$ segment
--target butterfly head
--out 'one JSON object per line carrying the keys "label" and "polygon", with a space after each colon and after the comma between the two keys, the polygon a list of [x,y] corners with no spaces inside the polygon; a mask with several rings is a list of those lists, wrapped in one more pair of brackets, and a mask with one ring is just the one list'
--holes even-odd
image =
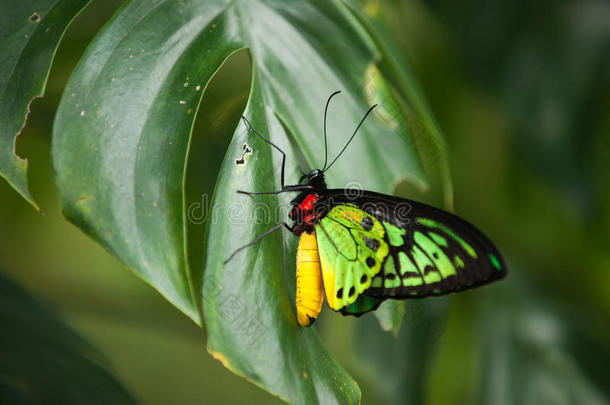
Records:
{"label": "butterfly head", "polygon": [[326,184],[324,178],[324,172],[318,169],[314,169],[307,174],[303,175],[300,180],[300,183],[306,180],[306,184],[313,186],[316,190],[326,189]]}

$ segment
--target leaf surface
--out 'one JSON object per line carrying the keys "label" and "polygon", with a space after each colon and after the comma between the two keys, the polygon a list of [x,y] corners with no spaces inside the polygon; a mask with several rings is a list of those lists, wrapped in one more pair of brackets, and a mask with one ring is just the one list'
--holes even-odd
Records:
{"label": "leaf surface", "polygon": [[8,1],[0,2],[0,81],[0,175],[33,206],[38,208],[27,187],[27,161],[17,156],[15,148],[16,138],[25,125],[31,102],[37,97],[42,97],[55,52],[64,33],[71,22],[91,0],[36,0]]}

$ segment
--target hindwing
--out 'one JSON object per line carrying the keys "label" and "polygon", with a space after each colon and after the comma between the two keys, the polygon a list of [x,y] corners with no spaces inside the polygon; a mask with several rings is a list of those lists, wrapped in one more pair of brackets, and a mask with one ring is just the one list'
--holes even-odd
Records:
{"label": "hindwing", "polygon": [[372,215],[351,204],[340,204],[332,207],[316,226],[316,234],[326,296],[329,307],[337,311],[355,302],[360,294],[370,287],[373,279],[380,271],[389,252],[389,247],[385,235],[386,231],[381,222]]}

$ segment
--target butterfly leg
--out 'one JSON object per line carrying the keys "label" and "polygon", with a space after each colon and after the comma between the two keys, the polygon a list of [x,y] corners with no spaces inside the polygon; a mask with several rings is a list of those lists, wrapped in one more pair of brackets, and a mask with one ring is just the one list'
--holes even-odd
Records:
{"label": "butterfly leg", "polygon": [[252,196],[253,195],[279,194],[285,192],[295,192],[300,191],[311,190],[313,187],[309,185],[290,185],[282,188],[281,190],[269,192],[251,192],[240,190],[237,191],[237,193],[244,194]]}
{"label": "butterfly leg", "polygon": [[247,248],[257,243],[265,237],[281,228],[282,226],[292,232],[294,227],[289,226],[287,223],[283,222],[276,225],[255,238],[254,240],[240,247],[233,252],[228,259],[224,261],[224,264],[228,263],[236,254],[242,250]]}

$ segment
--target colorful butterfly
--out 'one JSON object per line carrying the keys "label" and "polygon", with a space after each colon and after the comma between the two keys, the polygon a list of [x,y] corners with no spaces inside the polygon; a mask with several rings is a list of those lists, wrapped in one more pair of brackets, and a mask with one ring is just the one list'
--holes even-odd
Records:
{"label": "colorful butterfly", "polygon": [[[256,243],[269,234],[284,226],[300,238],[296,259],[297,277],[296,305],[298,322],[302,327],[310,326],[320,313],[325,294],[329,308],[344,314],[358,316],[376,309],[386,298],[403,299],[442,295],[476,287],[498,280],[506,276],[507,270],[501,254],[488,238],[471,224],[452,214],[425,204],[410,200],[368,191],[345,189],[328,189],[323,175],[343,153],[369,114],[377,105],[373,105],[366,113],[351,137],[336,158],[327,167],[327,155],[322,169],[316,169],[301,178],[297,185],[284,184],[285,153],[253,128],[246,118],[242,117],[248,128],[282,154],[281,190],[272,192],[237,192],[249,195],[272,194],[287,192],[301,192],[292,202],[292,209],[289,215],[294,224],[281,223],[235,251],[227,261],[240,251]],[[327,150],[326,117],[330,100],[338,91],[330,95],[326,104],[324,118],[325,151]]]}

